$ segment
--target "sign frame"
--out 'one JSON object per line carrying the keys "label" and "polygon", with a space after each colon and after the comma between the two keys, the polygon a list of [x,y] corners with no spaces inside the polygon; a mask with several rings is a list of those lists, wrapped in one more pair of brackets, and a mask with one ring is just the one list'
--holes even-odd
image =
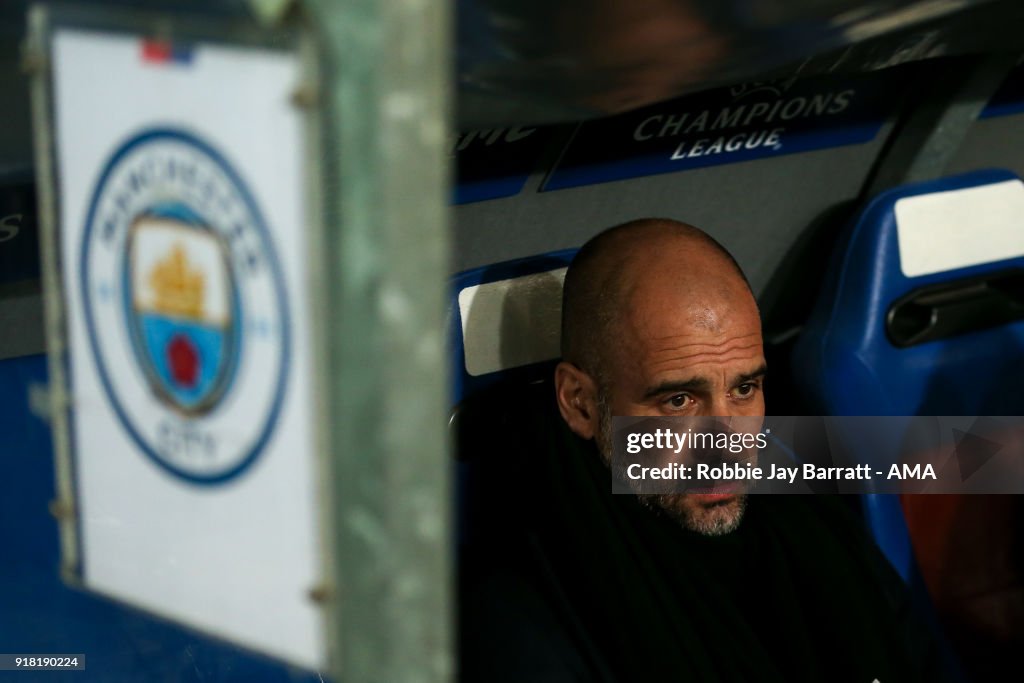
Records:
{"label": "sign frame", "polygon": [[[326,310],[323,202],[324,177],[320,142],[322,122],[314,108],[320,76],[319,61],[320,48],[308,31],[277,27],[267,28],[236,20],[174,16],[121,8],[104,10],[100,15],[86,7],[34,5],[30,8],[24,66],[29,76],[39,212],[38,216],[47,357],[49,370],[48,413],[53,435],[56,496],[49,507],[58,524],[61,563],[60,574],[66,585],[165,618],[161,613],[94,589],[85,583],[83,573],[83,541],[79,511],[76,456],[72,424],[76,407],[70,375],[70,346],[67,316],[69,292],[64,289],[63,261],[70,256],[61,252],[61,180],[58,172],[54,69],[51,57],[56,32],[62,29],[103,32],[166,42],[269,49],[294,54],[299,65],[299,80],[290,103],[300,110],[303,183],[301,198],[304,207],[307,251],[305,286],[309,299],[310,367],[325,367],[328,347],[323,322]],[[308,587],[306,598],[317,607],[326,650],[317,668],[337,667],[337,601],[330,599],[335,578],[334,537],[330,483],[335,480],[330,454],[328,387],[322,373],[312,372],[309,378],[312,396],[311,430],[313,443],[312,468],[316,476],[316,542],[319,552],[318,582]],[[187,628],[253,652],[259,650],[192,623],[183,623]]]}

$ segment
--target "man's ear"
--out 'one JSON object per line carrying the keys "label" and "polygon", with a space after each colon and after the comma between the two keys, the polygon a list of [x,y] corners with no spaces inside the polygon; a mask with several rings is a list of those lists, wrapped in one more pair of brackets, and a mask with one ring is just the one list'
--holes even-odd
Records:
{"label": "man's ear", "polygon": [[572,431],[584,439],[593,439],[599,427],[598,387],[593,378],[573,364],[563,361],[555,367],[555,384],[556,398],[561,415]]}

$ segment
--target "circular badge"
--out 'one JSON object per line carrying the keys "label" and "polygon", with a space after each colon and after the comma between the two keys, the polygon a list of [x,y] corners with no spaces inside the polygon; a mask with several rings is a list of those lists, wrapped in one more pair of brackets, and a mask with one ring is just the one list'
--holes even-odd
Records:
{"label": "circular badge", "polygon": [[118,147],[105,167],[91,197],[80,254],[81,290],[90,345],[103,387],[122,425],[138,447],[166,471],[194,483],[221,483],[239,474],[259,456],[274,429],[285,387],[289,358],[289,318],[281,270],[259,208],[239,176],[212,146],[183,131],[161,129],[142,132]]}

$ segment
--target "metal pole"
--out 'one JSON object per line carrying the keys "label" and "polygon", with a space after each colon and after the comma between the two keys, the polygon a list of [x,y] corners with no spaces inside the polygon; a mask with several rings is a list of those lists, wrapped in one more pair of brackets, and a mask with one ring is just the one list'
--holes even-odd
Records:
{"label": "metal pole", "polygon": [[886,147],[876,161],[865,190],[867,199],[899,185],[941,177],[952,160],[987,103],[1017,62],[1017,54],[998,53],[983,57],[942,64],[940,75],[919,89],[918,96],[906,104],[907,112],[894,128]]}
{"label": "metal pole", "polygon": [[331,648],[334,675],[339,683],[439,683],[452,677],[452,561],[450,521],[450,462],[445,425],[449,402],[444,326],[449,253],[447,131],[450,70],[449,3],[418,0],[306,0],[320,43],[320,95],[327,297],[322,331],[326,332],[328,441],[331,463],[332,580],[326,592],[333,629]]}

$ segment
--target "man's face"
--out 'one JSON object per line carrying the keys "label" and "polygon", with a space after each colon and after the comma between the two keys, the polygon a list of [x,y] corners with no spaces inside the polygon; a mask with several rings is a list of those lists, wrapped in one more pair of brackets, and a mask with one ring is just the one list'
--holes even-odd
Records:
{"label": "man's face", "polygon": [[[655,287],[632,292],[626,314],[616,328],[619,338],[611,343],[601,390],[598,445],[607,460],[611,458],[611,416],[764,416],[763,380],[765,364],[759,316],[755,303],[745,287],[727,287],[702,298],[680,288]],[[641,497],[646,504],[656,505],[693,531],[709,535],[729,533],[740,524],[746,499],[741,489],[715,490],[711,493],[651,495]]]}

